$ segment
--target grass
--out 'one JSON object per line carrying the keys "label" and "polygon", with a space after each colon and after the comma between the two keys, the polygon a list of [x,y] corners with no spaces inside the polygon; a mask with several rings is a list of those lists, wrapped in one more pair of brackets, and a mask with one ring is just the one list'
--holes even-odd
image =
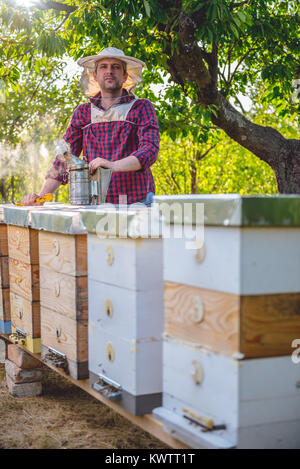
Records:
{"label": "grass", "polygon": [[44,366],[43,395],[39,397],[17,398],[11,396],[6,388],[4,364],[0,364],[0,449],[157,449],[168,448],[165,444],[132,424],[127,420],[47,367]]}

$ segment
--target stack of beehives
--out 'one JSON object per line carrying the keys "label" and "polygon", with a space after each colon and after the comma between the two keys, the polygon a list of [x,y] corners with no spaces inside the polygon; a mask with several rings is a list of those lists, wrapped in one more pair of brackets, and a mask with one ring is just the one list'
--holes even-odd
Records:
{"label": "stack of beehives", "polygon": [[23,345],[32,352],[36,353],[40,353],[40,309],[39,262],[38,232],[30,227],[30,212],[32,208],[5,206],[4,209],[5,220],[7,224],[8,236],[9,268],[10,300],[12,328],[13,333],[12,338],[15,342]]}
{"label": "stack of beehives", "polygon": [[[299,447],[300,411],[299,367],[291,359],[293,339],[300,337],[300,198],[287,196],[269,198],[230,196],[207,196],[179,197],[159,197],[155,200],[165,209],[165,223],[172,226],[169,239],[164,238],[165,323],[163,375],[163,407],[154,410],[154,415],[163,421],[168,431],[194,448],[227,448],[236,446],[240,448]],[[195,208],[204,203],[204,219],[197,220]],[[204,245],[195,235],[204,221]],[[188,225],[189,230],[176,237],[175,231]],[[192,240],[187,234],[193,230],[196,243],[193,250]]]}
{"label": "stack of beehives", "polygon": [[[159,237],[150,239],[150,231],[147,233],[149,211],[145,208],[130,208],[125,207],[110,211],[98,209],[80,212],[88,233],[88,249],[89,319],[89,368],[91,385],[105,396],[118,402],[123,408],[136,415],[148,413],[161,402],[162,378],[161,374],[162,364],[162,329],[163,295],[162,272],[162,241]],[[148,239],[144,238],[137,226],[146,228],[145,234]]]}
{"label": "stack of beehives", "polygon": [[74,379],[84,379],[88,377],[88,299],[87,276],[87,253],[85,229],[79,225],[79,215],[76,211],[60,210],[52,211],[46,209],[32,213],[32,226],[39,230],[40,289],[41,313],[41,347],[42,357],[55,366],[65,369]]}
{"label": "stack of beehives", "polygon": [[9,285],[9,271],[8,264],[9,266],[8,249],[7,226],[4,222],[1,210],[0,219],[0,332],[6,334],[10,334],[11,330],[10,310]]}

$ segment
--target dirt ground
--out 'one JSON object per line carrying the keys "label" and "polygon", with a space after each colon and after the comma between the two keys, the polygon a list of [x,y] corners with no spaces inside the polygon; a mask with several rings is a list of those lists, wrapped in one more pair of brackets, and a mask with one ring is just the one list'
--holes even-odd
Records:
{"label": "dirt ground", "polygon": [[44,367],[43,395],[39,397],[25,398],[17,398],[10,396],[6,386],[4,364],[0,364],[0,449],[156,449],[169,448],[165,444],[140,429],[118,414],[47,367]]}

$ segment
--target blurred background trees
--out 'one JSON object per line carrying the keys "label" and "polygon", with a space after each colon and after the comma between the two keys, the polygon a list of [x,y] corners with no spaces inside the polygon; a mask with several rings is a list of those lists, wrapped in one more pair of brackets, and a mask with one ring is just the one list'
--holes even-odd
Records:
{"label": "blurred background trees", "polygon": [[[299,2],[266,1],[190,0],[172,2],[152,0],[87,0],[64,0],[59,2],[43,0],[5,0],[0,7],[0,139],[1,157],[0,192],[1,202],[18,201],[28,192],[39,190],[45,174],[55,155],[55,143],[63,134],[74,108],[86,100],[82,95],[79,83],[80,68],[72,65],[79,57],[96,53],[106,46],[120,47],[127,55],[137,56],[148,64],[144,74],[144,85],[135,91],[138,96],[149,98],[155,106],[162,136],[159,160],[153,167],[157,193],[161,194],[237,192],[243,194],[273,194],[278,192],[279,171],[270,155],[283,167],[284,175],[281,192],[296,192],[298,185],[299,100],[293,87],[300,73]],[[247,145],[252,129],[260,129],[268,138],[262,139],[256,152],[255,143]],[[234,121],[231,130],[229,121],[224,123],[224,109],[234,113]],[[67,187],[59,190],[56,199],[67,201]],[[244,122],[245,126],[240,134],[235,129],[236,122]],[[194,57],[188,52],[187,43],[194,47]],[[182,31],[190,20],[190,27]],[[294,150],[286,153],[286,148]]]}

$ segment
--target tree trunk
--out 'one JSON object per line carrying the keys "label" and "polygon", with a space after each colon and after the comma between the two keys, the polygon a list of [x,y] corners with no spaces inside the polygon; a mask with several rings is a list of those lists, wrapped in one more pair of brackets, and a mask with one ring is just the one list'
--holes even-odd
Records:
{"label": "tree trunk", "polygon": [[190,168],[191,174],[191,194],[196,194],[198,193],[197,188],[197,167],[195,162],[192,162],[191,165],[191,170]]}
{"label": "tree trunk", "polygon": [[5,204],[6,202],[7,204],[7,197],[5,185],[5,178],[0,178],[0,193],[2,198]]}
{"label": "tree trunk", "polygon": [[271,166],[275,173],[279,193],[296,194],[300,194],[300,141],[293,139],[286,139],[276,130],[270,127],[261,126],[253,123],[240,114],[219,92],[218,97],[218,103],[219,109],[218,116],[212,118],[213,122],[226,132],[227,135]]}

